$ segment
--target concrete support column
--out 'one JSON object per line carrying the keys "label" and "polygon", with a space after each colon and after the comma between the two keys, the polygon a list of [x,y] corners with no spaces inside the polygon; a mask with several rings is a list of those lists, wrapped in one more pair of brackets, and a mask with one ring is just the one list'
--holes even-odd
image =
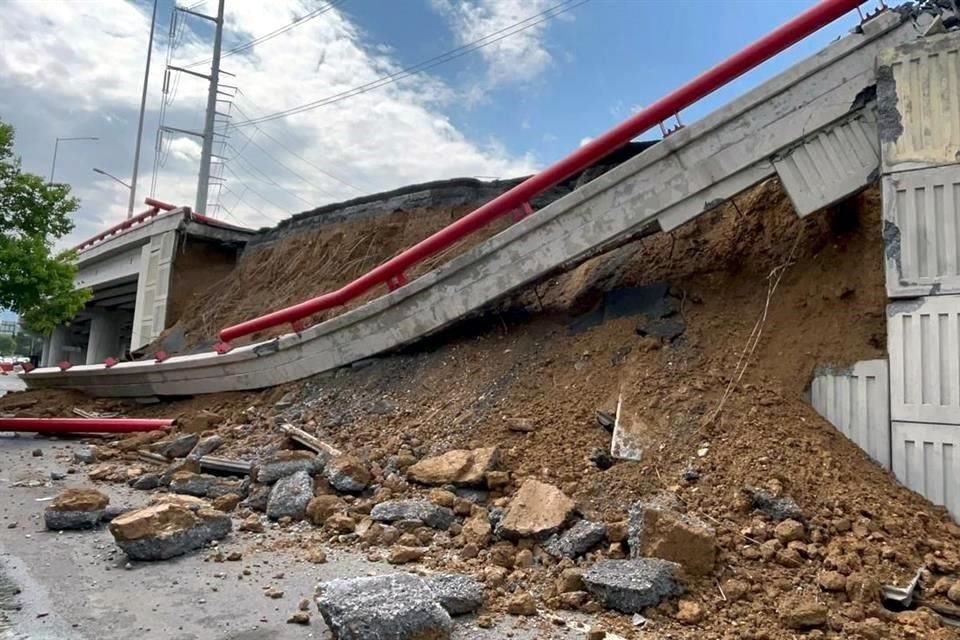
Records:
{"label": "concrete support column", "polygon": [[100,364],[108,357],[119,357],[119,319],[116,314],[106,311],[98,311],[92,317],[85,361],[86,364]]}
{"label": "concrete support column", "polygon": [[63,359],[63,348],[68,340],[68,329],[62,325],[55,328],[53,332],[45,338],[42,353],[41,366],[54,366]]}

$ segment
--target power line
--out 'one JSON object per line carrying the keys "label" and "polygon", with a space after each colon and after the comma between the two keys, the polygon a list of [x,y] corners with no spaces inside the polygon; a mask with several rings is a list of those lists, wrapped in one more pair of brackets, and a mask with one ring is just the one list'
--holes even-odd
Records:
{"label": "power line", "polygon": [[[240,164],[239,168],[246,172],[249,176],[263,183],[280,190],[289,195],[300,200],[311,207],[315,207],[316,205],[298,195],[294,192],[285,188],[274,180],[250,161],[248,159],[242,158],[237,154],[230,161],[238,161],[243,159],[246,164]],[[260,178],[254,175],[254,171],[264,177]],[[225,163],[223,165],[226,170],[231,170]],[[247,167],[252,167],[253,171]]]}
{"label": "power line", "polygon": [[333,194],[314,184],[282,162],[275,157],[255,141],[251,138],[247,137],[243,132],[239,131],[238,133],[245,138],[255,147],[275,163],[283,168],[288,172],[298,178],[310,187],[318,190],[329,197],[336,198]]}
{"label": "power line", "polygon": [[[255,190],[247,184],[244,184],[244,189],[255,195],[264,202],[275,208],[283,212],[287,209],[278,205]],[[243,180],[242,176],[239,176],[232,168],[225,164],[225,170],[230,173],[239,180]],[[224,187],[225,189],[229,189],[229,187]]]}
{"label": "power line", "polygon": [[[244,43],[226,51],[221,54],[221,58],[239,53],[280,35],[315,18],[347,1],[345,0],[329,0],[327,4],[308,13],[303,17],[295,20],[275,30]],[[212,61],[212,57],[207,59],[195,61],[184,66],[190,68],[207,64]]]}
{"label": "power line", "polygon": [[530,17],[510,25],[457,48],[396,72],[359,86],[341,92],[316,101],[263,116],[231,124],[232,128],[254,125],[281,118],[287,117],[341,101],[399,81],[403,79],[453,60],[483,48],[542,23],[589,2],[591,0],[566,0]]}
{"label": "power line", "polygon": [[[253,125],[255,130],[271,140],[285,151],[324,175],[332,179],[361,193],[365,193],[364,189],[362,189],[339,177],[323,169],[291,149],[278,139],[257,125]],[[249,119],[245,111],[237,105],[236,108],[240,114]],[[245,94],[240,94],[249,101],[252,102]]]}

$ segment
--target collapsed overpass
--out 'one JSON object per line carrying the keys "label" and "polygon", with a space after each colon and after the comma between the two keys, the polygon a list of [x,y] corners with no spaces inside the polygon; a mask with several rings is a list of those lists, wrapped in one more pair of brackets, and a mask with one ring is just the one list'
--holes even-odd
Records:
{"label": "collapsed overpass", "polygon": [[41,358],[41,367],[102,364],[109,358],[116,358],[149,345],[173,321],[183,312],[188,300],[201,289],[233,268],[240,251],[254,232],[156,201],[148,198],[148,210],[87,240],[76,247],[78,271],[75,280],[76,288],[90,288],[92,295],[85,308],[71,320],[57,328],[45,341]]}

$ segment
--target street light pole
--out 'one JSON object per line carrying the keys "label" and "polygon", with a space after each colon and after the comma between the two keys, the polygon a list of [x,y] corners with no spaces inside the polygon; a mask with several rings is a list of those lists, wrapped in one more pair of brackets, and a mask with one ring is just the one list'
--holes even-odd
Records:
{"label": "street light pole", "polygon": [[97,168],[93,168],[93,172],[108,177],[119,183],[125,187],[129,190],[133,191],[133,186],[127,183],[115,176],[101,169]]}
{"label": "street light pole", "polygon": [[58,137],[55,141],[55,146],[49,183],[53,185],[59,142],[64,141],[96,141],[100,139],[97,137]]}
{"label": "street light pole", "polygon": [[150,66],[157,12],[158,0],[154,0],[144,77],[141,100],[138,129],[136,138],[134,158],[128,206],[128,219],[132,217],[135,202],[136,190],[140,157],[144,118],[147,95]]}

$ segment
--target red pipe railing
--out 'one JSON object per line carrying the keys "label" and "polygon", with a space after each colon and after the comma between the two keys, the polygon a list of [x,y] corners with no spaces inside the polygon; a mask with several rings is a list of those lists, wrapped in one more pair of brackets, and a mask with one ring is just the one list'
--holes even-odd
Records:
{"label": "red pipe railing", "polygon": [[52,433],[127,433],[159,430],[171,426],[173,419],[95,418],[90,419],[84,418],[0,418],[0,431]]}
{"label": "red pipe railing", "polygon": [[151,208],[146,211],[123,221],[92,237],[75,247],[74,250],[80,251],[87,247],[91,246],[113,235],[126,230],[144,221],[157,215],[162,211],[170,211],[174,209],[174,205],[150,198],[146,198],[145,203]]}
{"label": "red pipe railing", "polygon": [[426,258],[444,249],[503,215],[526,208],[533,197],[589,166],[636,137],[672,116],[824,26],[863,4],[867,0],[821,0],[817,4],[734,55],[643,110],[558,162],[348,284],[337,290],[306,301],[223,329],[219,334],[222,343],[216,349],[222,353],[228,351],[231,340],[280,325],[292,324],[296,327],[300,321],[318,312],[344,304],[378,285],[387,283],[392,288],[405,282],[404,271]]}

